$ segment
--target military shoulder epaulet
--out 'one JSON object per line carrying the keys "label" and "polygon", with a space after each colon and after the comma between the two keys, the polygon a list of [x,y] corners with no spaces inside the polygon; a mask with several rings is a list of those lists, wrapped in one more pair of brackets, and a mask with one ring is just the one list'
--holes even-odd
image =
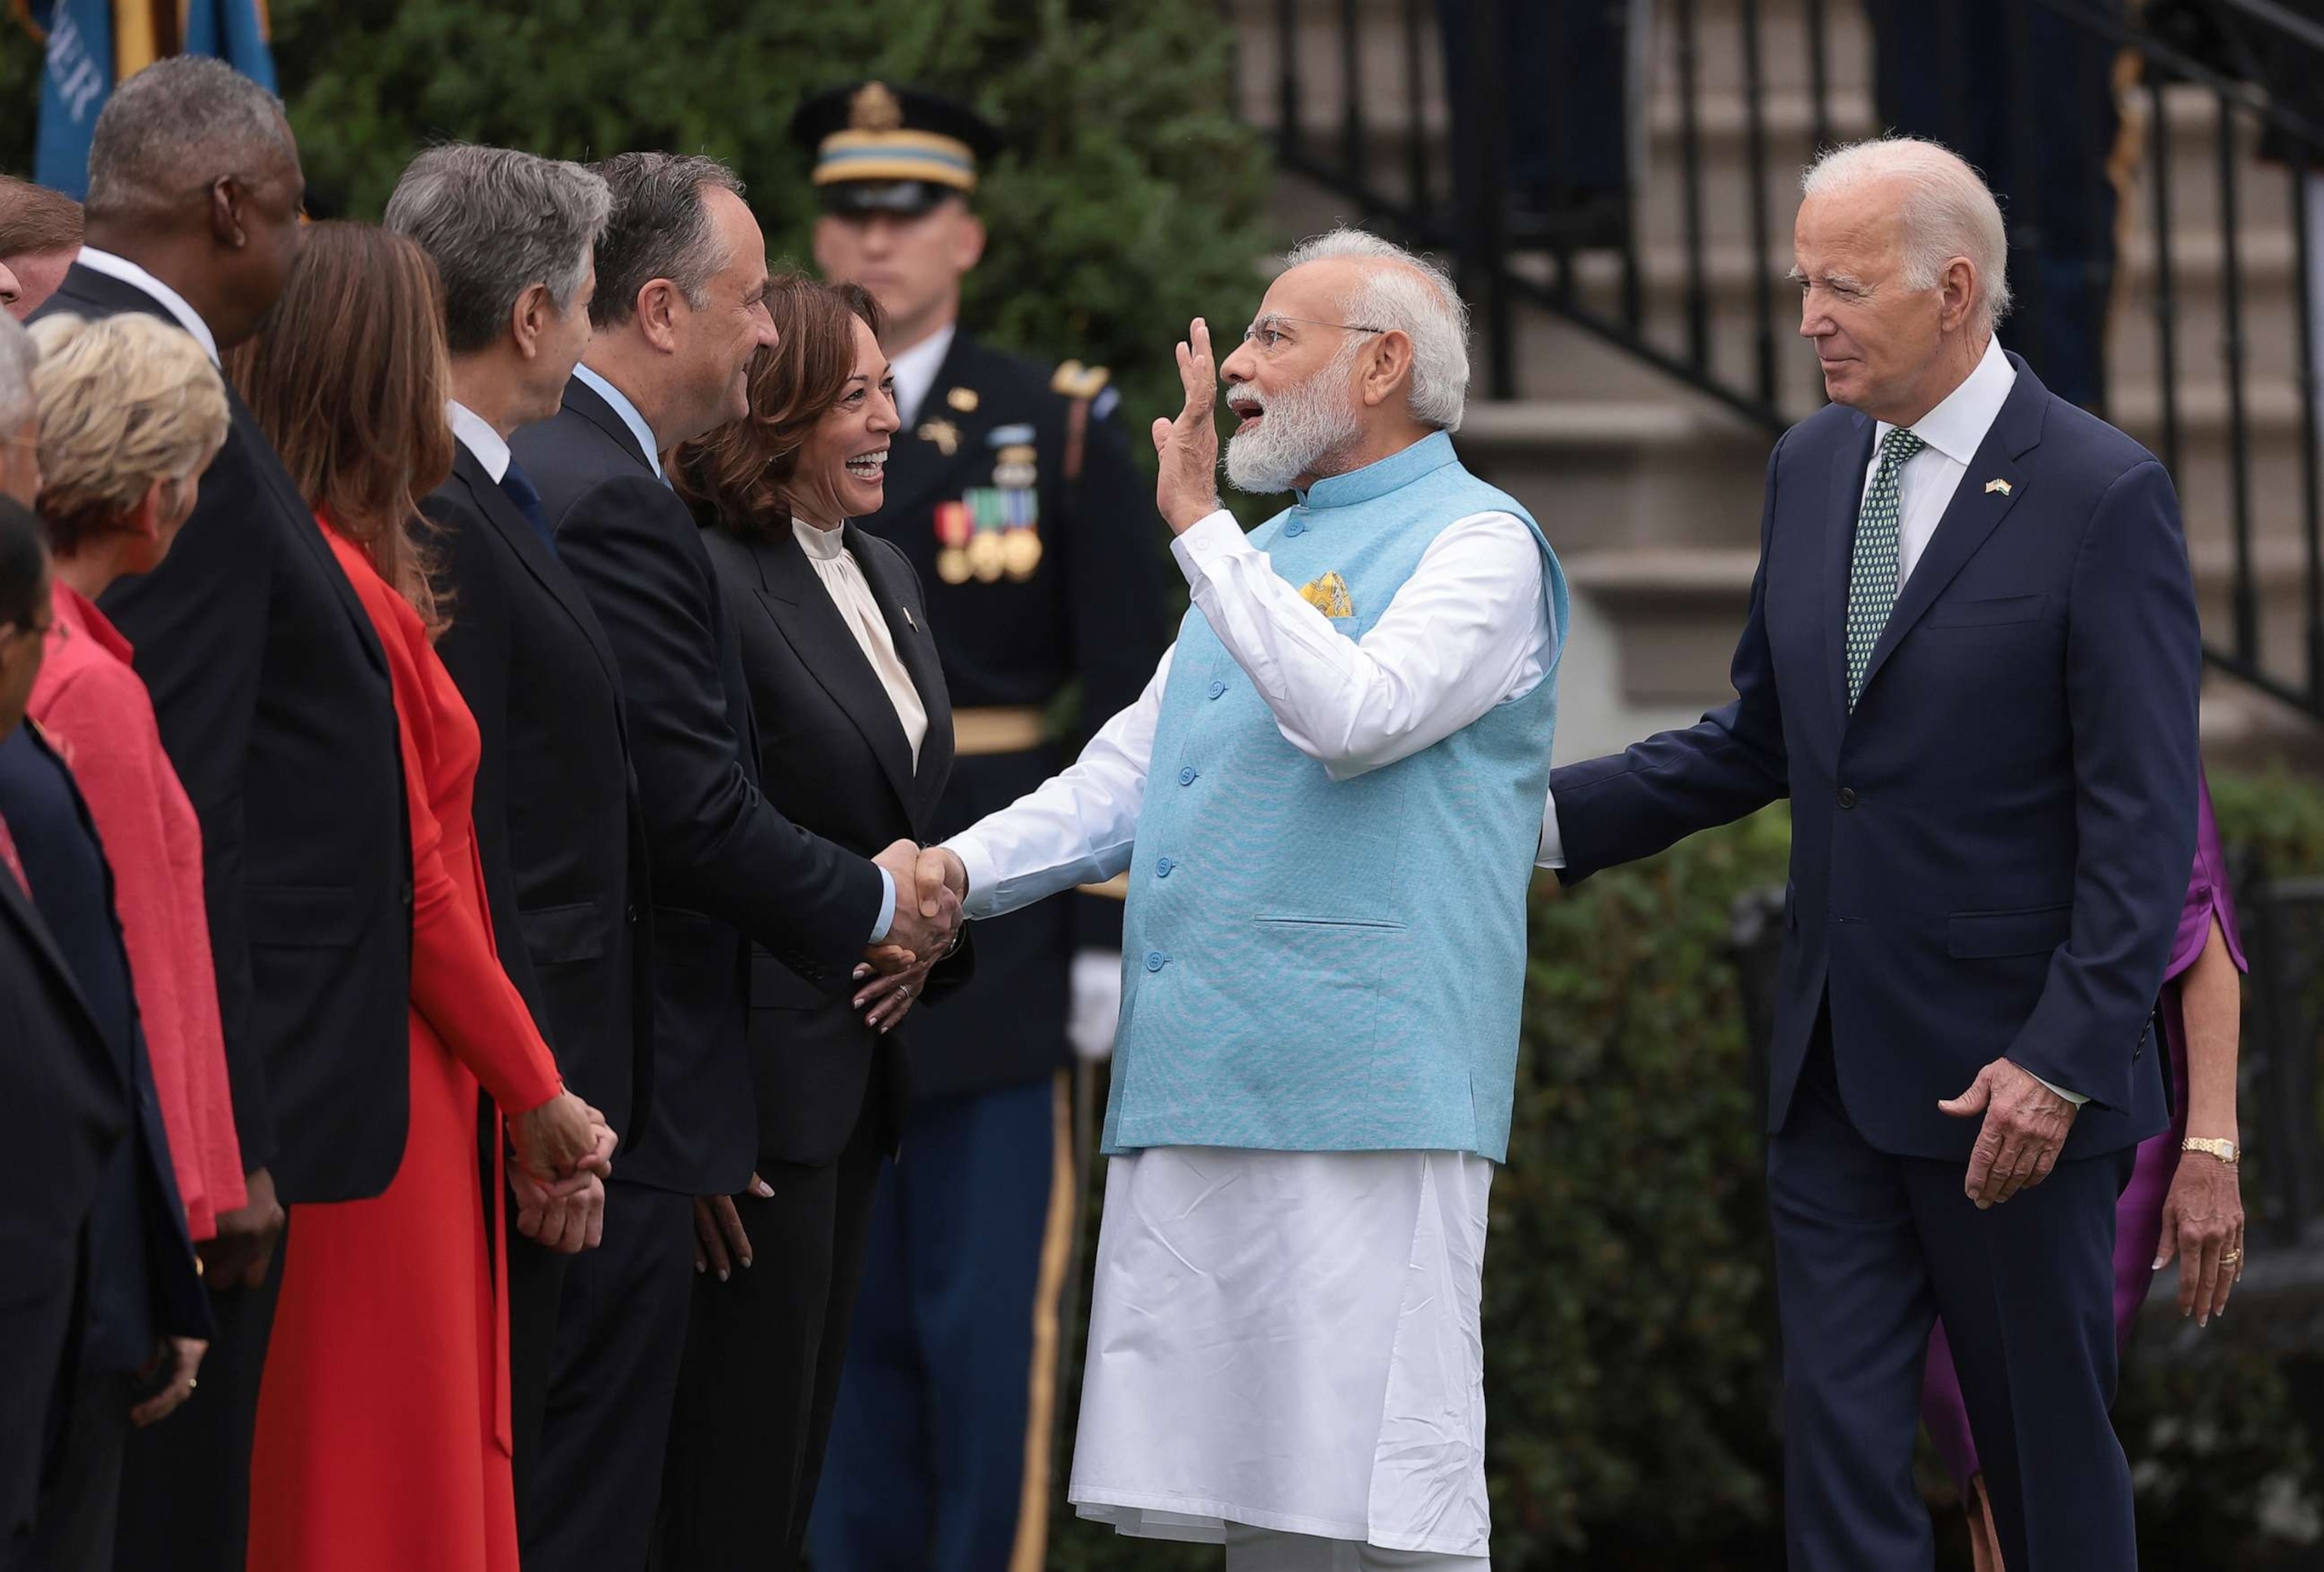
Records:
{"label": "military shoulder epaulet", "polygon": [[1054,374],[1051,384],[1052,391],[1065,397],[1081,400],[1094,400],[1105,388],[1111,378],[1110,369],[1102,366],[1085,366],[1079,360],[1068,360],[1059,365]]}

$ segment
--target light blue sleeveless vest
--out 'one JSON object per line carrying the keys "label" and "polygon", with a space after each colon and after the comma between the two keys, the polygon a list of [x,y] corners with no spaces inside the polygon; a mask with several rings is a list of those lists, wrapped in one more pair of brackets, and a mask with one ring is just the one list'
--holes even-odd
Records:
{"label": "light blue sleeveless vest", "polygon": [[[1174,1144],[1290,1151],[1453,1149],[1505,1160],[1526,968],[1526,900],[1547,781],[1555,710],[1555,666],[1536,689],[1417,754],[1340,783],[1283,738],[1268,707],[1196,608],[1184,619],[1162,704],[1136,837],[1124,929],[1124,994],[1104,1134],[1107,1152]],[[1559,644],[1568,622],[1564,578],[1537,525],[1512,498],[1470,476],[1442,432],[1370,467],[1323,481],[1251,537],[1279,575],[1301,587],[1335,572],[1345,582],[1353,614],[1333,622],[1352,638],[1372,627],[1439,532],[1462,516],[1498,510],[1523,519],[1540,542]]]}

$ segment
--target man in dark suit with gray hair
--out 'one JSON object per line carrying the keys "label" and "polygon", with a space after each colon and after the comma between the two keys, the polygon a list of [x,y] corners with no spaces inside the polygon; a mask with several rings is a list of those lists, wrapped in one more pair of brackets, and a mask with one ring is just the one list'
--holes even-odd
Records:
{"label": "man in dark suit with gray hair", "polygon": [[[590,336],[595,248],[612,204],[604,180],[583,167],[509,149],[448,144],[425,151],[405,170],[386,208],[385,226],[411,237],[431,255],[443,280],[453,395],[447,411],[456,441],[453,473],[422,504],[443,535],[454,619],[437,647],[477,723],[481,743],[473,817],[500,958],[557,1057],[568,1087],[595,1105],[631,1148],[650,1108],[652,1029],[645,853],[618,671],[594,609],[558,552],[538,493],[507,440],[519,427],[553,416]],[[546,1529],[533,1484],[548,1422],[606,1378],[593,1367],[602,1339],[576,1336],[560,1368],[554,1358],[566,1308],[586,1327],[595,1295],[566,1280],[568,1256],[601,1241],[607,1195],[592,1180],[570,1198],[543,1188],[512,1167],[508,1204],[512,1407],[519,1530],[530,1553]]]}
{"label": "man in dark suit with gray hair", "polygon": [[1831,404],[1785,433],[1768,465],[1760,567],[1731,672],[1738,698],[1697,725],[1553,773],[1542,853],[1569,883],[1788,797],[1794,841],[1771,1064],[1768,1173],[1785,1362],[1786,1537],[1797,1572],[1931,1567],[1932,1531],[1912,1476],[1923,1373],[1932,1322],[1942,1315],[2011,1572],[2116,1571],[2137,1564],[2130,1473],[2107,1415],[2116,1376],[2112,1295],[2116,1203],[2139,1142],[2165,1127],[2160,1045],[2148,1031],[2196,841],[2200,634],[2177,501],[2163,466],[2125,435],[2050,393],[1994,333],[2008,301],[2001,213],[1973,170],[1936,143],[1894,137],[1833,151],[1807,172],[1794,239],[1803,336],[1814,343]]}

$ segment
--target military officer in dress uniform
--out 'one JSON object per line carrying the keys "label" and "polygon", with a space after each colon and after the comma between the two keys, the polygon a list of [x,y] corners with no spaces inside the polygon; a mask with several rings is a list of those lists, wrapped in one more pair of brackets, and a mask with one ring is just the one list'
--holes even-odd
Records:
{"label": "military officer in dress uniform", "polygon": [[[957,760],[936,829],[948,836],[1036,787],[1071,755],[1052,717],[1061,696],[1077,689],[1080,736],[1137,698],[1167,643],[1163,523],[1111,415],[1117,398],[1102,368],[1038,364],[980,346],[957,327],[963,278],[980,260],[986,234],[972,206],[979,167],[1000,145],[996,129],[966,106],[908,88],[865,81],[833,89],[804,104],[792,123],[823,201],[814,253],[825,276],[866,286],[881,304],[901,425],[890,447],[883,513],[859,524],[903,548],[919,573],[954,703]],[[1109,1051],[1120,995],[1120,892],[1114,889],[979,925],[977,978],[914,1025],[912,1110],[897,1166],[884,1177],[812,1535],[817,1572],[995,1572],[1043,1566],[1060,1323],[1075,1210],[1068,1047],[1092,1058]]]}

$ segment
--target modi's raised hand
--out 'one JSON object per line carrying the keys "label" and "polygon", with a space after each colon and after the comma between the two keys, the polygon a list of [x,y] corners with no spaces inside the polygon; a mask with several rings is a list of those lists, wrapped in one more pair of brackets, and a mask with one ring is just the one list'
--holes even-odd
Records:
{"label": "modi's raised hand", "polygon": [[1218,449],[1215,413],[1218,391],[1217,371],[1206,322],[1198,317],[1190,324],[1190,340],[1178,343],[1176,353],[1185,396],[1184,407],[1176,421],[1157,418],[1151,432],[1159,459],[1157,504],[1174,533],[1181,533],[1221,507],[1216,478]]}

